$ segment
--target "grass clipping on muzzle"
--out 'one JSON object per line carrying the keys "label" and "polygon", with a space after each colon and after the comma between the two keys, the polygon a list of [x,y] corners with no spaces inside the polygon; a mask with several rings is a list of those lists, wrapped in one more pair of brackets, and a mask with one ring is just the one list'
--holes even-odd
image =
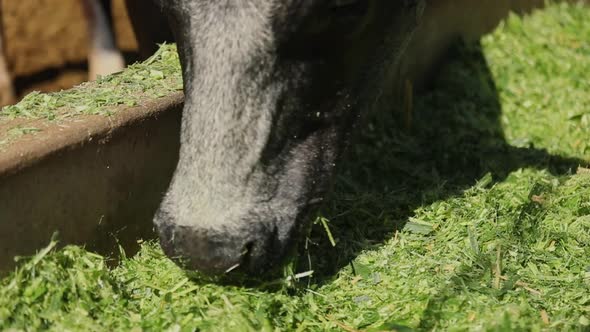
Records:
{"label": "grass clipping on muzzle", "polygon": [[365,129],[336,176],[335,192],[300,250],[294,273],[314,270],[313,278],[303,278],[272,290],[221,285],[187,277],[186,273],[165,257],[157,243],[146,241],[137,255],[123,258],[117,267],[106,267],[105,258],[73,245],[57,250],[54,242],[35,256],[21,261],[18,267],[0,282],[0,329],[33,330],[44,329],[61,330],[286,331],[410,331],[414,330],[541,331],[590,329],[590,171],[586,168],[590,157],[590,81],[586,79],[590,66],[590,10],[574,4],[558,4],[525,18],[511,17],[479,46],[460,46],[453,61],[442,69],[433,91],[415,97],[412,133],[400,129],[395,113],[376,115]]}

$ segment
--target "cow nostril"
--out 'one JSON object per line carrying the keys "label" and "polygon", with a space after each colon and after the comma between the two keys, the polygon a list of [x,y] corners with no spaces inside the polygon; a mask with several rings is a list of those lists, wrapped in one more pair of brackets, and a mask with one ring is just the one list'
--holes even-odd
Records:
{"label": "cow nostril", "polygon": [[249,266],[251,258],[252,252],[254,246],[254,242],[250,241],[244,245],[242,250],[240,253],[239,258],[240,256],[239,262],[228,268],[224,273],[226,274],[237,269],[241,266],[245,266],[245,267]]}
{"label": "cow nostril", "polygon": [[250,262],[251,263],[254,246],[255,245],[254,241],[249,241],[244,245],[242,250],[240,254],[240,259],[238,263],[226,270],[226,274],[236,269],[240,266],[246,267],[250,266]]}
{"label": "cow nostril", "polygon": [[242,251],[241,256],[247,258],[251,255],[254,244],[254,241],[248,241],[244,246]]}

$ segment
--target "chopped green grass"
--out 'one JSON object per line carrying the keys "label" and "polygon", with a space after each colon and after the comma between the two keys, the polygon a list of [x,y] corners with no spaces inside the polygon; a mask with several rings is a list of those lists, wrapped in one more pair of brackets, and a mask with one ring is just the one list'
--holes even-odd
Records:
{"label": "chopped green grass", "polygon": [[[175,45],[168,45],[164,44],[151,58],[142,63],[135,63],[122,72],[102,77],[93,82],[87,82],[71,89],[53,93],[46,93],[32,92],[15,105],[7,106],[0,110],[0,126],[7,124],[10,125],[10,120],[37,120],[58,121],[80,115],[101,115],[108,116],[121,110],[121,106],[135,106],[141,104],[145,99],[162,97],[182,89],[182,80],[179,60]],[[42,130],[42,128],[30,128],[31,130],[21,130],[14,128],[4,133],[0,133],[0,148],[4,145],[27,133],[34,133]]]}
{"label": "chopped green grass", "polygon": [[18,104],[4,107],[0,113],[0,120],[19,118],[45,119],[52,120],[58,117],[69,117],[81,114],[88,115],[100,114],[105,115],[111,114],[115,106],[123,105],[130,106],[135,106],[147,97],[155,98],[167,95],[173,92],[182,90],[182,80],[179,61],[175,45],[169,45],[165,44],[149,59],[144,62],[131,65],[122,72],[98,78],[95,82],[84,83],[72,89],[51,93],[44,93],[34,92],[28,95]]}
{"label": "chopped green grass", "polygon": [[293,330],[304,331],[342,330],[391,331],[431,330],[520,331],[590,330],[590,171],[583,167],[590,158],[589,98],[587,74],[590,63],[590,9],[566,4],[553,6],[524,20],[513,17],[478,46],[458,48],[455,61],[444,68],[434,90],[417,98],[411,132],[400,129],[395,114],[377,114],[366,128],[339,171],[333,195],[301,250],[296,271],[314,270],[313,277],[272,289],[223,286],[191,279],[163,255],[157,244],[147,241],[136,256],[122,259],[116,268],[107,268],[104,258],[74,246],[55,251],[54,243],[32,259],[24,261],[12,274],[0,282],[0,329],[105,330],[152,330],[191,331],[196,330],[261,331]]}

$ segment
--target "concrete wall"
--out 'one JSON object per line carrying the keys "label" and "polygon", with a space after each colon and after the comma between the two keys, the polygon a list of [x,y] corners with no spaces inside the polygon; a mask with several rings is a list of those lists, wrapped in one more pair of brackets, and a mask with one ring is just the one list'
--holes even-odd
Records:
{"label": "concrete wall", "polygon": [[164,98],[148,101],[141,106],[120,112],[111,117],[99,116],[77,117],[70,122],[49,125],[37,135],[29,135],[0,152],[0,271],[12,267],[14,255],[29,255],[46,245],[54,232],[59,232],[60,244],[86,244],[88,248],[107,255],[117,248],[115,240],[119,240],[125,249],[132,251],[137,247],[137,239],[152,238],[152,217],[169,182],[177,161],[181,107],[183,98],[182,92]]}

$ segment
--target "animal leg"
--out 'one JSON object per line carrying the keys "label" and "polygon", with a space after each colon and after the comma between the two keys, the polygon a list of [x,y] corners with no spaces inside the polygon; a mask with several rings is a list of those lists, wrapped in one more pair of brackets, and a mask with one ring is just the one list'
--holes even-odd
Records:
{"label": "animal leg", "polygon": [[89,55],[89,80],[93,80],[100,76],[106,75],[120,71],[126,66],[122,55],[116,45],[109,18],[109,13],[106,12],[99,0],[82,0],[82,5],[88,26],[90,40]]}
{"label": "animal leg", "polygon": [[[3,31],[0,31],[0,106],[3,106],[13,104],[16,100],[14,90],[12,83],[12,78],[8,70],[7,63],[4,52],[4,48]],[[2,28],[0,24],[0,29]]]}
{"label": "animal leg", "polygon": [[139,47],[140,58],[145,59],[152,55],[158,48],[158,44],[166,42],[173,42],[174,40],[172,32],[169,27],[168,22],[162,11],[158,6],[154,5],[152,1],[140,0],[125,0],[127,9]]}

